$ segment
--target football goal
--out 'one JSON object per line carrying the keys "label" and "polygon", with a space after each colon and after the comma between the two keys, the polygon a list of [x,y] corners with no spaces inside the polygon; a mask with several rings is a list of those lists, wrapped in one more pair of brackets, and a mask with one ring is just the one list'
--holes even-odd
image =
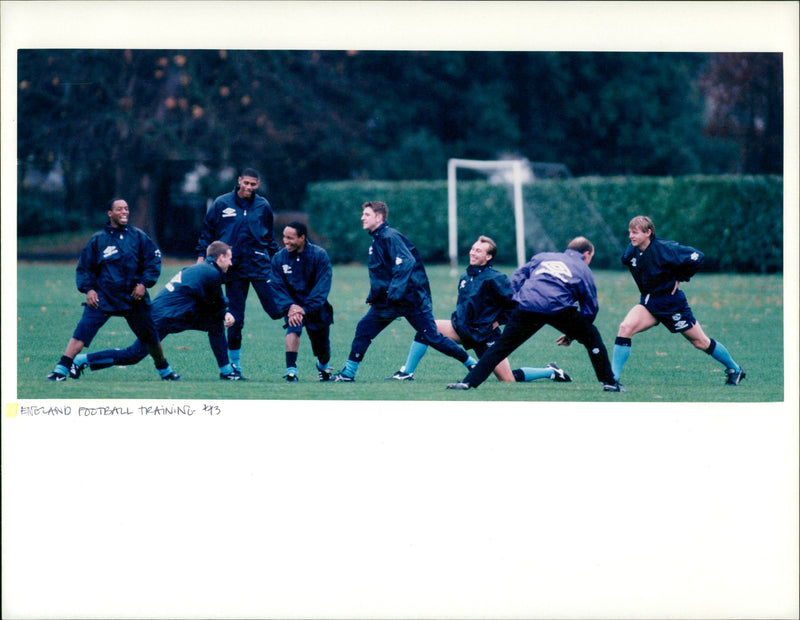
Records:
{"label": "football goal", "polygon": [[448,159],[448,249],[451,272],[455,276],[458,272],[458,169],[479,171],[488,176],[492,182],[504,184],[509,190],[510,200],[513,206],[517,266],[523,265],[528,260],[527,247],[533,247],[537,251],[559,251],[564,250],[553,241],[537,213],[542,207],[535,198],[536,204],[525,204],[522,186],[546,180],[557,181],[566,188],[567,202],[558,201],[562,207],[581,214],[583,219],[593,219],[611,249],[621,254],[623,248],[606,223],[596,206],[585,194],[566,166],[560,163],[531,162],[525,159],[483,160],[457,159]]}

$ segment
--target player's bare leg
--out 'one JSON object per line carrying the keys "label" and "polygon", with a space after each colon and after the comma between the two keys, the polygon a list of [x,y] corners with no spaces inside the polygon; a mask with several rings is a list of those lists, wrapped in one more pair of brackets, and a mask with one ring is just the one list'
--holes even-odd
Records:
{"label": "player's bare leg", "polygon": [[75,338],[71,338],[69,341],[64,354],[67,357],[74,359],[75,356],[82,351],[85,345],[84,342]]}
{"label": "player's bare leg", "polygon": [[703,331],[699,323],[695,323],[690,329],[680,332],[682,336],[686,338],[694,347],[705,351],[710,345],[710,339]]}
{"label": "player's bare leg", "polygon": [[498,380],[502,382],[514,382],[516,381],[509,363],[508,358],[506,358],[497,365],[493,371]]}
{"label": "player's bare leg", "polygon": [[617,338],[631,338],[636,334],[647,330],[656,325],[658,320],[641,304],[637,304],[628,312],[619,327]]}
{"label": "player's bare leg", "polygon": [[435,323],[436,323],[437,331],[441,334],[453,340],[458,344],[461,344],[461,340],[454,328],[450,320],[436,320]]}
{"label": "player's bare leg", "polygon": [[[493,371],[498,380],[504,382],[515,382],[511,367],[507,359],[505,359],[497,365]],[[442,334],[455,341],[456,343],[461,344],[461,340],[450,320],[436,320],[437,331]]]}
{"label": "player's bare leg", "polygon": [[725,366],[726,372],[726,385],[738,385],[747,375],[740,365],[735,362],[725,346],[707,336],[702,329],[699,323],[695,323],[691,328],[681,333],[694,347],[703,351]]}

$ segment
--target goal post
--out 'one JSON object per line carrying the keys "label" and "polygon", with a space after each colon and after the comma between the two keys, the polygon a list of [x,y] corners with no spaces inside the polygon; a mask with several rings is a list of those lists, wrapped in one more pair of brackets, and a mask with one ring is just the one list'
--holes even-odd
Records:
{"label": "goal post", "polygon": [[521,267],[526,261],[525,250],[522,189],[523,167],[523,160],[480,160],[458,159],[448,159],[448,217],[449,239],[449,256],[452,275],[456,275],[458,271],[457,218],[457,195],[456,186],[458,168],[486,171],[487,170],[510,170],[512,174],[517,263]]}

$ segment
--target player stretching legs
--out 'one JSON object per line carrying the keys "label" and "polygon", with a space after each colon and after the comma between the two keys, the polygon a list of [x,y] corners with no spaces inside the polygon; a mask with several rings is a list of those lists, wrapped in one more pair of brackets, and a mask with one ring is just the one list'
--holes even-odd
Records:
{"label": "player stretching legs", "polygon": [[[512,298],[512,290],[507,276],[494,269],[492,264],[497,252],[497,244],[489,237],[481,235],[472,246],[469,253],[469,265],[459,281],[456,308],[449,320],[436,320],[437,331],[465,348],[474,350],[479,358],[500,336],[501,331],[499,325],[506,323],[513,309],[517,304]],[[499,381],[507,382],[523,382],[546,378],[559,382],[571,381],[569,375],[552,362],[545,368],[520,368],[512,371],[508,359],[504,359],[492,370]],[[417,333],[411,345],[405,364],[387,380],[413,381],[417,366],[429,348]]]}
{"label": "player stretching legs", "polygon": [[404,317],[415,330],[423,343],[461,362],[468,368],[478,362],[451,339],[438,332],[434,318],[429,281],[417,248],[401,233],[388,225],[388,207],[383,201],[369,201],[362,204],[362,228],[368,231],[372,239],[369,249],[368,267],[370,282],[370,290],[366,301],[371,307],[358,323],[349,355],[341,372],[334,377],[334,382],[353,382],[361,362],[373,339],[397,318]]}
{"label": "player stretching legs", "polygon": [[122,316],[142,344],[143,357],[150,353],[161,379],[167,381],[179,381],[180,377],[171,367],[165,358],[151,311],[151,302],[147,289],[155,284],[161,274],[161,252],[146,233],[129,224],[129,206],[123,198],[114,198],[109,201],[107,214],[109,221],[103,230],[94,234],[82,251],[76,269],[76,283],[79,291],[86,295],[83,313],[62,356],[46,379],[50,381],[64,381],[71,375],[75,357],[85,348],[89,346],[99,330],[111,316]]}
{"label": "player stretching legs", "polygon": [[629,237],[631,244],[622,255],[622,263],[628,266],[641,294],[640,302],[630,310],[620,325],[612,355],[612,369],[617,382],[631,352],[632,336],[661,323],[672,333],[680,333],[697,348],[705,352],[726,367],[726,385],[737,386],[746,376],[744,369],[735,362],[725,346],[706,335],[694,317],[685,295],[679,288],[680,281],[687,282],[700,268],[704,260],[704,255],[694,248],[656,238],[654,225],[651,219],[645,216],[636,216],[629,222]]}

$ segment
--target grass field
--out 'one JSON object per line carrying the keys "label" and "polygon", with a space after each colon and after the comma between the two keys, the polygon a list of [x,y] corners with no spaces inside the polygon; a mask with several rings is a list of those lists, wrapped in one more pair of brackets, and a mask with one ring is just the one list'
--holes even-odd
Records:
{"label": "grass field", "polygon": [[[783,348],[783,276],[700,274],[684,287],[690,304],[708,335],[724,343],[749,375],[740,387],[727,387],[722,366],[660,326],[637,336],[621,381],[630,391],[624,394],[604,394],[594,376],[585,349],[576,343],[567,348],[555,346],[557,332],[547,326],[512,355],[512,366],[542,366],[553,360],[573,376],[572,383],[554,383],[546,379],[524,384],[502,384],[492,377],[478,389],[465,392],[446,391],[445,384],[462,378],[466,372],[459,363],[430,349],[417,370],[415,382],[398,383],[383,380],[403,364],[414,332],[404,320],[396,321],[373,342],[354,384],[318,383],[307,337],[303,337],[299,358],[300,384],[285,384],[282,322],[272,320],[262,311],[253,292],[249,296],[242,364],[250,382],[221,382],[204,333],[186,332],[165,338],[164,349],[170,363],[185,379],[179,383],[160,382],[149,357],[138,365],[85,373],[81,380],[53,383],[43,380],[59,358],[81,314],[83,297],[74,286],[74,263],[20,262],[18,266],[17,351],[17,398],[22,399],[108,399],[402,400],[439,401],[761,402],[782,401],[784,385]],[[345,361],[356,324],[366,310],[364,300],[368,286],[367,269],[361,265],[335,266],[331,302],[335,309],[335,323],[332,328],[332,366],[339,370]],[[596,322],[610,352],[620,319],[638,299],[636,287],[627,272],[596,271],[601,310]],[[455,304],[457,281],[446,266],[429,266],[436,318],[448,318]],[[130,345],[133,337],[123,319],[113,317],[97,336],[90,350]],[[153,296],[176,271],[189,262],[165,261],[161,281],[153,288]]]}

